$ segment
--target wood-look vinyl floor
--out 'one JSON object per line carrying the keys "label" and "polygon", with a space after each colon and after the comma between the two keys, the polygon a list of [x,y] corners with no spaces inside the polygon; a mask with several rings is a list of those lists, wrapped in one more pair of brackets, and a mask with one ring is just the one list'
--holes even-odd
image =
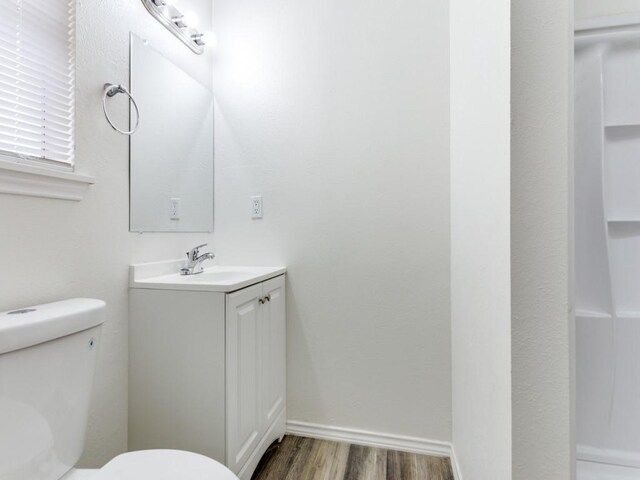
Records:
{"label": "wood-look vinyl floor", "polygon": [[287,435],[281,444],[274,443],[264,455],[251,480],[453,480],[450,458],[435,457],[375,448]]}

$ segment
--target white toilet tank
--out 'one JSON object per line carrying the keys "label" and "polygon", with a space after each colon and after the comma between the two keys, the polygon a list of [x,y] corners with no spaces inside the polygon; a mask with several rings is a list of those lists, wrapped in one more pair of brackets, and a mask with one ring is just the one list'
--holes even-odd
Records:
{"label": "white toilet tank", "polygon": [[103,321],[105,302],[92,299],[72,299],[9,312],[0,313],[0,480],[58,480],[76,464],[83,450],[85,434],[96,355]]}

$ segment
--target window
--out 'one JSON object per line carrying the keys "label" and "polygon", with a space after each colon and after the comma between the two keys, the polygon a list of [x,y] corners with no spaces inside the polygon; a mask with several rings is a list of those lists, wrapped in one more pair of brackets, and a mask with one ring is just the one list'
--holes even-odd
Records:
{"label": "window", "polygon": [[72,170],[74,161],[74,93],[75,71],[75,0],[0,0],[0,155],[1,159]]}

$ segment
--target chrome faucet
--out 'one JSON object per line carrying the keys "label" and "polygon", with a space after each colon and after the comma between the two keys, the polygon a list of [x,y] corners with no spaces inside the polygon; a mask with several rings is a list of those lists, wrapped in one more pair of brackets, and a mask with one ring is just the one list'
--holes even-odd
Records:
{"label": "chrome faucet", "polygon": [[193,275],[203,273],[204,269],[202,265],[204,261],[213,259],[215,256],[212,252],[208,252],[201,255],[199,254],[199,250],[208,244],[203,244],[193,248],[193,249],[187,252],[188,261],[187,265],[180,270],[181,275]]}

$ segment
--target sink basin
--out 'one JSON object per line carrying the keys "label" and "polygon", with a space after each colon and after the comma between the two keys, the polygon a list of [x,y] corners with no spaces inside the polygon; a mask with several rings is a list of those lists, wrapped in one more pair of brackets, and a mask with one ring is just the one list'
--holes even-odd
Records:
{"label": "sink basin", "polygon": [[259,275],[259,272],[245,272],[233,269],[229,270],[219,270],[215,266],[211,269],[205,270],[203,273],[187,276],[180,275],[180,281],[187,283],[233,283],[245,280],[248,275]]}
{"label": "sink basin", "polygon": [[185,263],[181,260],[133,265],[130,268],[130,288],[203,291],[230,292],[241,289],[285,273],[286,267],[211,266],[205,269],[203,273],[192,275],[180,275],[179,270]]}

